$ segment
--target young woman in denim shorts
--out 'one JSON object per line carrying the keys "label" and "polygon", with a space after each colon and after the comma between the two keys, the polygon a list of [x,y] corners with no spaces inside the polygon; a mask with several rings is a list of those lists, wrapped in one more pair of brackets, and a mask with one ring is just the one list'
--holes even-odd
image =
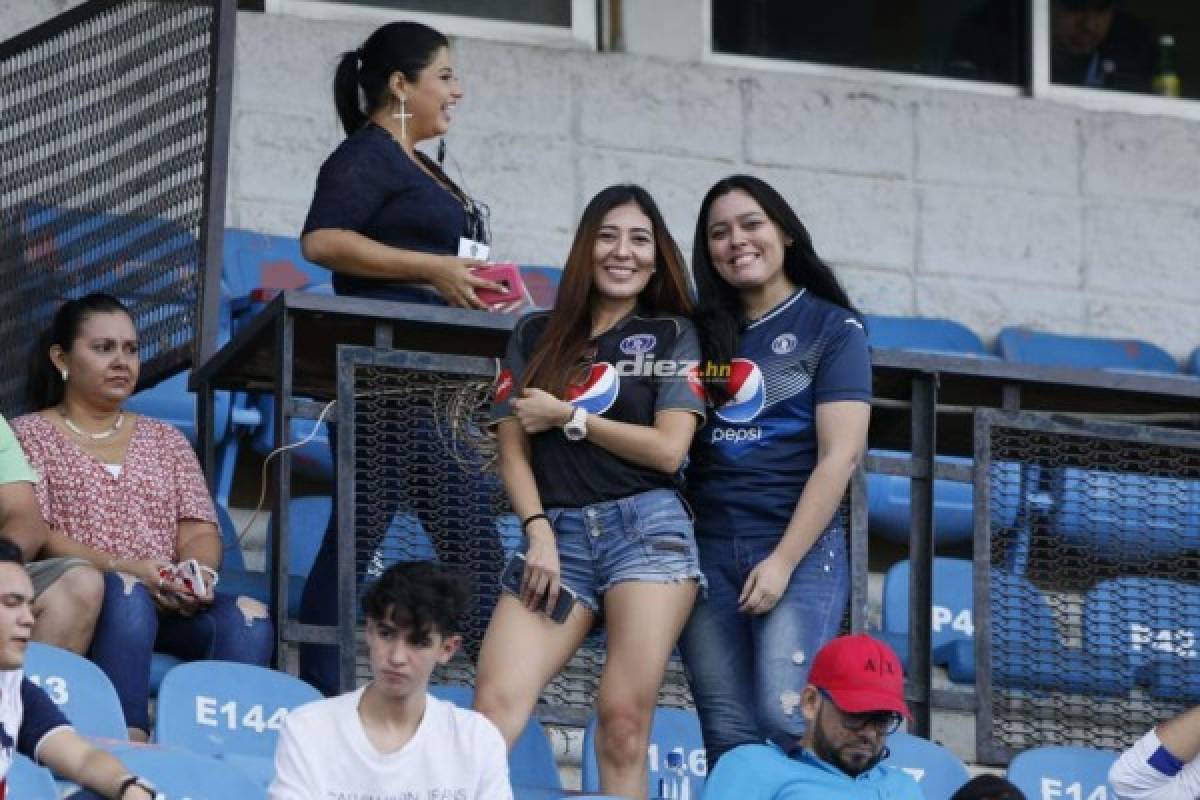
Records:
{"label": "young woman in denim shorts", "polygon": [[728,365],[725,377],[708,385],[714,412],[695,439],[688,475],[688,496],[694,506],[701,565],[710,589],[697,603],[679,644],[700,716],[710,768],[721,755],[737,745],[773,739],[788,746],[801,736],[805,724],[798,705],[813,655],[838,632],[847,600],[849,581],[845,537],[835,513],[865,446],[871,388],[870,364],[863,324],[830,268],[815,253],[809,234],[783,198],[763,181],[747,176],[734,176],[718,182],[703,199],[696,231],[693,264],[699,299],[697,326],[707,364]]}
{"label": "young woman in denim shorts", "polygon": [[[691,308],[684,262],[651,197],[639,187],[622,185],[603,189],[586,207],[566,264],[555,310],[526,315],[514,329],[496,391],[494,413],[502,478],[526,536],[520,553],[526,560],[516,592],[501,596],[482,645],[475,705],[497,725],[511,747],[521,732],[543,687],[569,661],[601,612],[607,624],[607,656],[599,688],[597,754],[603,791],[627,797],[645,797],[647,744],[653,712],[668,658],[702,583],[690,516],[677,492],[679,472],[697,427],[704,419],[703,392],[695,373],[699,345],[688,316]],[[574,595],[575,606],[561,623],[550,617],[562,591]]]}

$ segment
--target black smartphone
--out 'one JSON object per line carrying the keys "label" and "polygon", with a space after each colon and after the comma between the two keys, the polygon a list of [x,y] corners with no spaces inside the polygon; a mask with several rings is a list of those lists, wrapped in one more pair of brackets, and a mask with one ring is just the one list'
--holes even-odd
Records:
{"label": "black smartphone", "polygon": [[[552,611],[547,612],[545,595],[536,610],[545,613],[555,622],[561,624],[565,622],[576,602],[575,592],[560,582],[557,603]],[[517,553],[508,563],[501,577],[501,586],[520,598],[521,583],[526,564],[525,554]]]}

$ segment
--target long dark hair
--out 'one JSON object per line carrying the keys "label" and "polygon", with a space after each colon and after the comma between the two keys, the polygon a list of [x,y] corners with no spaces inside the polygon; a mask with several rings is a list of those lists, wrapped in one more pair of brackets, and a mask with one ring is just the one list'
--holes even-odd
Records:
{"label": "long dark hair", "polygon": [[[373,32],[358,50],[348,51],[342,54],[334,76],[333,93],[337,112],[347,135],[354,133],[366,123],[369,115],[375,111],[386,98],[389,78],[396,72],[402,73],[407,80],[415,82],[420,72],[430,64],[439,50],[448,46],[448,39],[437,30],[416,22],[403,21],[385,24]],[[360,89],[367,105],[364,110],[359,94]]]}
{"label": "long dark hair", "polygon": [[[713,202],[732,191],[740,190],[752,197],[792,244],[784,249],[783,272],[792,283],[853,313],[858,313],[832,270],[816,253],[809,233],[794,211],[777,191],[761,179],[747,175],[732,175],[717,182],[704,197],[699,211],[694,240],[692,268],[698,294],[698,308],[695,317],[705,364],[727,365],[734,358],[742,320],[742,310],[739,291],[722,278],[712,264],[708,243],[708,217]],[[713,403],[719,405],[730,398],[726,376],[712,376],[722,370],[704,370],[706,387]]]}
{"label": "long dark hair", "polygon": [[682,253],[672,237],[656,204],[647,191],[637,185],[623,184],[607,187],[594,196],[585,208],[566,261],[556,303],[547,326],[530,359],[523,387],[537,387],[561,398],[573,372],[589,347],[592,327],[593,264],[595,239],[604,217],[613,209],[633,202],[651,221],[655,245],[655,272],[639,296],[640,308],[646,314],[689,316],[693,307]]}
{"label": "long dark hair", "polygon": [[108,294],[92,293],[80,298],[64,302],[57,311],[50,326],[37,339],[30,357],[26,389],[27,408],[31,411],[52,407],[62,402],[65,391],[65,382],[49,356],[50,347],[56,344],[65,352],[69,352],[80,333],[84,322],[93,314],[121,313],[133,320],[128,308],[118,299]]}

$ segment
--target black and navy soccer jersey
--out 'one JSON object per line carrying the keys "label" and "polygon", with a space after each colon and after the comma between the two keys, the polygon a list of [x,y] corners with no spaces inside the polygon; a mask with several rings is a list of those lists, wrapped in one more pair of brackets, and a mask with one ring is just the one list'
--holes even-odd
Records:
{"label": "black and navy soccer jersey", "polygon": [[696,515],[696,534],[701,537],[782,536],[817,459],[815,412],[819,403],[849,400],[868,402],[871,396],[870,360],[863,324],[853,313],[800,289],[771,312],[742,329],[730,376],[731,398],[713,412],[693,443],[687,493]]}
{"label": "black and navy soccer jersey", "polygon": [[[674,317],[643,317],[631,313],[595,341],[595,355],[587,365],[584,380],[569,386],[565,400],[589,413],[622,422],[650,427],[659,411],[677,410],[695,413],[703,421],[705,412],[704,393],[696,372],[699,355],[698,340],[690,320]],[[632,463],[588,441],[568,441],[561,429],[556,428],[530,436],[531,464],[543,506],[576,508],[656,489],[678,487],[678,477]],[[511,335],[503,367],[497,380],[492,417],[493,424],[514,415],[509,402],[523,384],[526,365],[549,322],[549,312],[536,312],[521,319]]]}

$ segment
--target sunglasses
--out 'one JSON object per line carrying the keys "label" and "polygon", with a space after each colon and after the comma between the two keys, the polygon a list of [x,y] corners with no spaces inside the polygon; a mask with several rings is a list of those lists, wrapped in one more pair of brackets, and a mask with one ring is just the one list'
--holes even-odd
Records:
{"label": "sunglasses", "polygon": [[894,711],[848,712],[841,709],[831,695],[824,689],[818,688],[818,692],[837,712],[840,718],[842,726],[848,731],[857,732],[869,726],[886,735],[890,735],[898,732],[904,716]]}

